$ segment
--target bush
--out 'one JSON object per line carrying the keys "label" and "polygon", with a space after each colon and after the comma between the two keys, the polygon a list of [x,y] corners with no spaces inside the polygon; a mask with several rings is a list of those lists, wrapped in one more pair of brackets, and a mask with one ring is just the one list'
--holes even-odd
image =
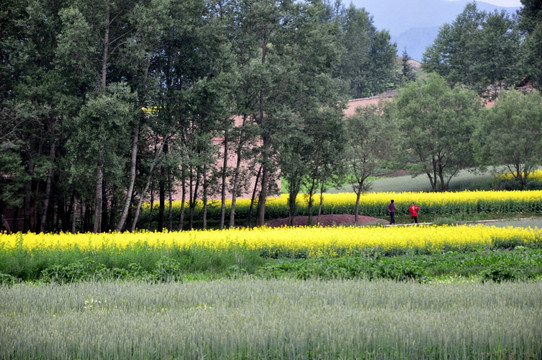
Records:
{"label": "bush", "polygon": [[531,273],[525,273],[520,269],[501,262],[502,263],[491,264],[488,269],[483,270],[480,274],[483,282],[491,281],[498,282],[518,280],[525,280],[533,277]]}

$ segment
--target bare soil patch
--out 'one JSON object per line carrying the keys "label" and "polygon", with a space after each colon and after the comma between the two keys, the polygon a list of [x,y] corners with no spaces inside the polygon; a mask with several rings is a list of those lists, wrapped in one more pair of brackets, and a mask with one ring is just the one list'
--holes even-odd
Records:
{"label": "bare soil patch", "polygon": [[[385,225],[389,224],[389,221],[377,218],[366,216],[358,216],[358,220],[356,224],[355,220],[355,216],[350,214],[331,214],[329,215],[324,215],[320,216],[320,226],[336,226],[359,225],[372,225],[381,224]],[[274,219],[267,222],[266,225],[270,227],[279,227],[288,225],[288,218],[283,218],[279,219]],[[294,226],[306,226],[308,221],[308,216],[296,216],[294,220]],[[313,216],[313,224],[316,225],[318,219],[317,216]]]}

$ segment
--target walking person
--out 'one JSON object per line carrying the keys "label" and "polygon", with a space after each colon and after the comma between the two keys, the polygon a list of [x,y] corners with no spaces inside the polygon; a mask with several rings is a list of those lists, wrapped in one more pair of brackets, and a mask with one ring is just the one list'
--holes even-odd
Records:
{"label": "walking person", "polygon": [[394,203],[394,200],[391,200],[391,202],[388,207],[388,212],[390,216],[390,225],[396,224],[395,223],[395,217],[396,207]]}
{"label": "walking person", "polygon": [[418,223],[418,212],[420,208],[419,208],[413,201],[409,208],[409,211],[411,215],[411,222],[414,223]]}

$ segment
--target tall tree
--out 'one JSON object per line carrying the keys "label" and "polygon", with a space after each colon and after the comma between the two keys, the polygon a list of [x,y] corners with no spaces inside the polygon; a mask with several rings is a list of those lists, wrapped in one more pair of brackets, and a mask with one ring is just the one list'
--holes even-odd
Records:
{"label": "tall tree", "polygon": [[522,44],[522,53],[524,56],[523,60],[526,70],[526,80],[530,81],[537,89],[542,90],[542,2],[535,0],[521,0],[523,6],[519,12],[519,28],[525,35],[525,39]]}
{"label": "tall tree", "polygon": [[401,58],[401,68],[400,83],[404,83],[414,81],[416,80],[416,73],[413,66],[412,67],[411,60],[412,60],[408,54],[406,47],[403,50]]}
{"label": "tall tree", "polygon": [[160,87],[157,68],[153,67],[153,62],[163,48],[162,41],[164,30],[170,22],[167,11],[168,0],[152,0],[145,4],[138,4],[134,9],[131,16],[135,25],[135,30],[127,41],[128,46],[124,48],[121,57],[121,62],[128,75],[127,77],[130,85],[137,90],[137,104],[140,109],[137,113],[132,124],[132,144],[129,165],[129,180],[121,214],[116,227],[116,231],[121,231],[124,227],[129,214],[136,185],[138,156],[142,142],[140,134],[145,134],[148,126],[146,119],[152,112],[156,113],[159,109],[155,106],[157,92],[156,87]]}
{"label": "tall tree", "polygon": [[354,191],[356,193],[355,220],[357,222],[359,214],[359,206],[361,194],[370,187],[369,178],[375,176],[379,176],[383,170],[383,164],[390,160],[397,150],[401,141],[396,119],[384,113],[384,104],[380,103],[378,106],[372,105],[357,108],[354,115],[346,119],[347,135],[348,135],[347,148],[345,156],[347,168],[347,174],[351,178]]}
{"label": "tall tree", "polygon": [[399,120],[401,130],[404,135],[405,142],[403,145],[410,160],[410,169],[413,174],[425,173],[428,177],[433,191],[443,191],[447,190],[451,178],[457,174],[460,169],[473,165],[473,151],[470,139],[474,130],[474,119],[481,106],[478,97],[470,91],[459,87],[450,88],[443,77],[433,73],[429,75],[428,80],[420,80],[408,84],[401,89],[394,104],[395,108],[394,116]]}
{"label": "tall tree", "polygon": [[[123,80],[123,67],[121,62],[123,50],[130,44],[126,41],[135,31],[136,26],[132,15],[139,2],[133,1],[121,1],[103,0],[97,1],[79,0],[74,2],[71,7],[66,9],[64,13],[64,25],[62,33],[62,50],[64,67],[68,68],[85,76],[86,82],[81,85],[86,87],[88,93],[94,92],[94,94],[86,97],[94,106],[97,98],[101,104],[117,105],[103,98],[113,93],[107,91],[109,85]],[[95,111],[106,117],[111,114],[112,118],[105,117],[95,123],[98,133],[102,134],[99,139],[94,155],[96,159],[95,166],[94,217],[93,232],[100,232],[102,228],[102,223],[106,185],[109,181],[106,176],[109,170],[106,166],[112,166],[111,170],[116,171],[115,169],[125,162],[118,161],[106,165],[106,146],[110,139],[117,139],[123,141],[131,139],[131,131],[127,135],[122,133],[123,139],[119,138],[118,134],[105,132],[112,126],[116,126],[121,119],[113,115],[118,111],[123,111],[124,104],[120,104],[120,109],[107,111]],[[134,118],[134,112],[121,120],[125,123],[118,128],[130,128],[130,123]],[[90,112],[88,103],[83,109],[79,119],[84,119]],[[82,47],[74,39],[84,42],[86,46]],[[118,88],[112,92],[119,94]],[[135,98],[131,101],[135,103]]]}
{"label": "tall tree", "polygon": [[458,84],[470,86],[480,94],[489,97],[495,97],[498,89],[514,86],[522,77],[522,70],[520,66],[520,36],[513,19],[503,11],[490,13],[478,10],[476,4],[472,3],[467,5],[462,13],[450,24],[446,24],[442,26],[437,37],[432,45],[427,48],[423,56],[422,68],[427,72],[436,72],[445,78],[451,86]]}
{"label": "tall tree", "polygon": [[542,164],[542,97],[537,90],[526,92],[515,90],[509,90],[501,93],[492,108],[485,110],[482,119],[478,125],[475,138],[477,142],[477,158],[484,165],[506,166],[511,174],[524,186],[531,172]]}
{"label": "tall tree", "polygon": [[[5,135],[2,139],[3,157],[11,157],[9,169],[0,169],[0,173],[11,174],[20,180],[29,180],[24,186],[24,205],[25,229],[39,231],[44,229],[51,207],[54,180],[57,168],[57,153],[59,148],[63,111],[65,99],[61,90],[63,82],[56,67],[56,53],[60,23],[59,10],[67,3],[63,1],[8,1],[0,14],[2,19],[0,29],[1,54],[0,77],[0,94],[1,98],[0,127]],[[19,182],[19,186],[2,188],[7,192],[17,189],[15,193],[8,194],[10,198],[16,197],[21,199],[22,193],[17,193],[23,185]],[[24,165],[26,174],[22,177],[21,167],[13,168],[16,163]],[[32,207],[35,213],[30,215]]]}
{"label": "tall tree", "polygon": [[392,88],[395,84],[395,60],[397,51],[396,44],[391,42],[390,34],[385,30],[378,31],[373,23],[372,17],[363,9],[357,9],[351,4],[342,20],[343,36],[342,45],[346,48],[335,76],[346,82],[347,90],[346,94],[351,98],[358,98],[376,95]]}
{"label": "tall tree", "polygon": [[241,78],[239,82],[240,88],[237,94],[238,102],[238,110],[241,115],[253,121],[258,130],[261,141],[258,147],[259,153],[259,161],[262,165],[258,206],[258,225],[263,225],[265,220],[265,207],[271,180],[276,164],[274,159],[277,150],[276,141],[276,133],[279,126],[279,119],[275,115],[281,104],[276,95],[280,95],[281,85],[280,79],[283,72],[280,61],[286,61],[285,33],[292,30],[291,25],[291,12],[294,2],[290,0],[275,1],[267,0],[250,1],[246,0],[240,0],[235,8],[235,21],[234,26],[231,30],[238,67]]}
{"label": "tall tree", "polygon": [[307,210],[308,218],[308,225],[313,225],[313,211],[314,197],[317,191],[320,191],[319,215],[321,210],[323,198],[323,191],[330,186],[339,186],[342,182],[345,171],[345,150],[347,142],[347,134],[343,116],[343,110],[341,106],[335,105],[311,114],[309,125],[307,129],[307,136],[312,140],[312,145],[306,157],[306,162],[308,167],[308,171],[303,180],[303,185],[308,202]]}

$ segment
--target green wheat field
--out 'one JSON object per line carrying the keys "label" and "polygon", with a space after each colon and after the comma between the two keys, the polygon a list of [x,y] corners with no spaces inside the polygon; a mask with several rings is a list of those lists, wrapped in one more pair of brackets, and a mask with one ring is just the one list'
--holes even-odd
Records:
{"label": "green wheat field", "polygon": [[322,281],[234,279],[230,280],[161,283],[127,282],[83,282],[63,285],[26,283],[0,288],[0,359],[6,359],[538,359],[542,358],[542,282],[486,283],[463,281],[422,284],[409,282],[350,280]]}

